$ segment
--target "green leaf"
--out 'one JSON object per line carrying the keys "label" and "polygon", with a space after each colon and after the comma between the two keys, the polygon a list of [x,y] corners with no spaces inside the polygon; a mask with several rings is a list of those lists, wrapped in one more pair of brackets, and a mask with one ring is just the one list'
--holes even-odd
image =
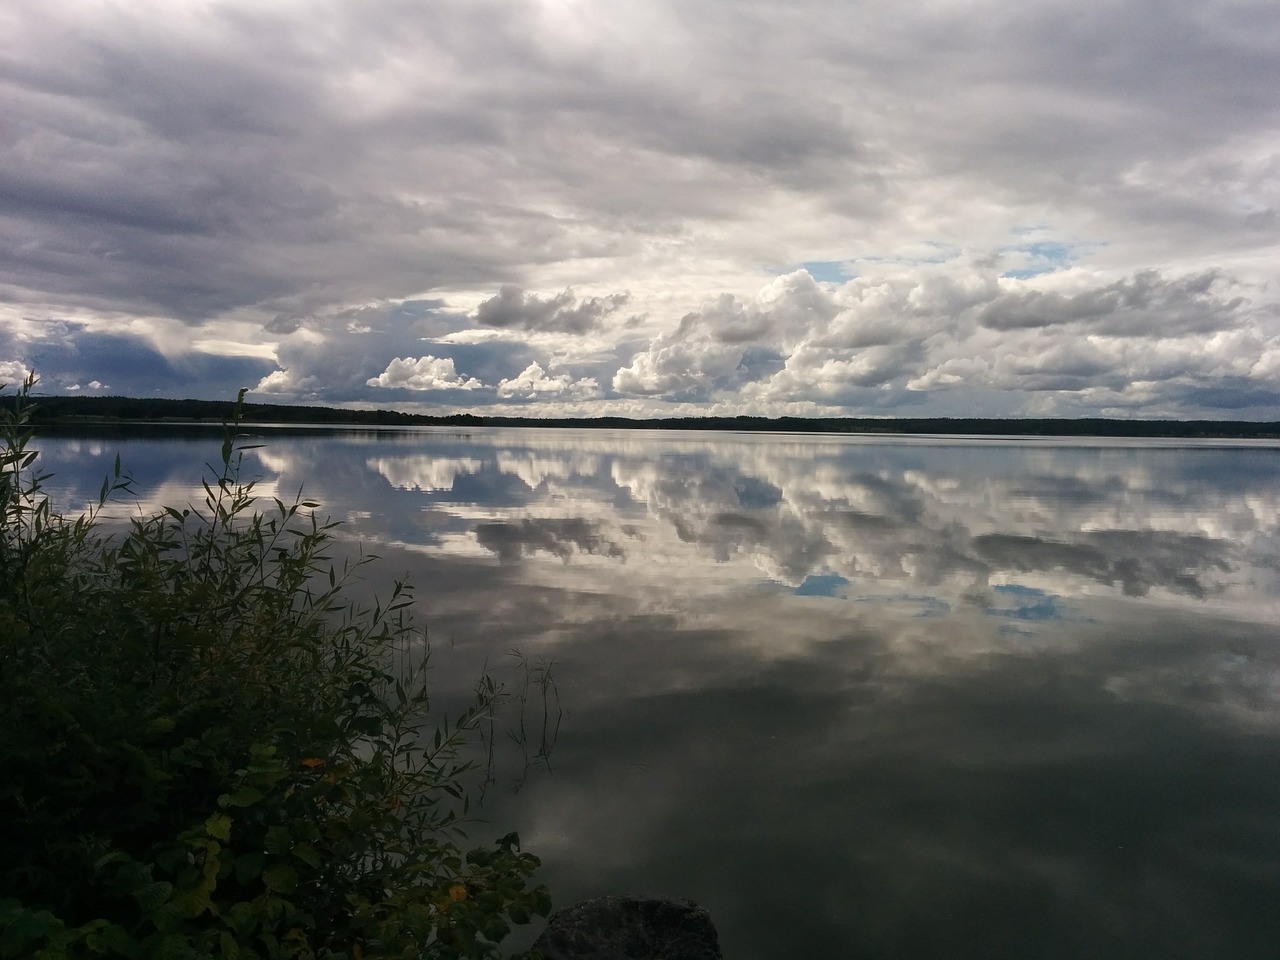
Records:
{"label": "green leaf", "polygon": [[247,807],[258,803],[264,799],[264,794],[258,789],[250,785],[246,785],[241,787],[227,798],[227,805],[235,807]]}
{"label": "green leaf", "polygon": [[319,854],[311,844],[307,842],[300,842],[293,847],[292,852],[296,858],[314,869],[319,869],[322,861]]}
{"label": "green leaf", "polygon": [[552,902],[551,897],[545,886],[539,886],[533,890],[531,894],[533,901],[533,909],[539,915],[544,917],[550,914],[552,907]]}
{"label": "green leaf", "polygon": [[94,862],[94,871],[100,871],[107,866],[118,863],[128,862],[130,858],[124,853],[117,850],[106,854]]}
{"label": "green leaf", "polygon": [[108,924],[104,921],[98,921],[104,925],[84,937],[86,946],[98,953],[107,954],[115,954],[126,957],[131,957],[136,955],[138,944],[125,928],[117,924]]}
{"label": "green leaf", "polygon": [[184,847],[175,847],[156,853],[156,864],[163,870],[169,873],[174,873],[180,865],[186,862],[189,851]]}
{"label": "green leaf", "polygon": [[509,852],[513,849],[518,850],[520,845],[519,836],[517,832],[511,832],[494,842],[498,846]]}
{"label": "green leaf", "polygon": [[497,943],[504,939],[510,932],[510,926],[499,916],[492,916],[485,921],[482,926],[481,931],[484,937],[492,942]]}
{"label": "green leaf", "polygon": [[64,922],[46,910],[36,911],[25,908],[15,900],[8,899],[0,902],[0,918],[4,921],[0,929],[0,955],[8,957],[18,957],[29,955],[26,948],[29,944],[38,943],[66,929]]}
{"label": "green leaf", "polygon": [[266,869],[262,875],[266,888],[272,892],[284,894],[292,893],[297,885],[298,879],[296,871],[291,866],[279,865]]}
{"label": "green leaf", "polygon": [[202,887],[184,892],[174,899],[173,907],[180,915],[186,918],[196,918],[206,911],[216,912],[209,890]]}
{"label": "green leaf", "polygon": [[168,901],[173,891],[172,884],[162,881],[145,884],[133,891],[133,897],[145,913],[152,913],[158,910],[162,905]]}
{"label": "green leaf", "polygon": [[275,855],[287,854],[293,846],[293,840],[289,827],[276,825],[268,828],[264,841],[264,848],[266,852]]}
{"label": "green leaf", "polygon": [[231,840],[231,828],[232,822],[230,817],[223,813],[214,813],[205,822],[205,830],[207,835],[212,838],[226,842]]}
{"label": "green leaf", "polygon": [[187,937],[180,933],[161,933],[152,937],[147,944],[147,960],[183,960],[194,955]]}
{"label": "green leaf", "polygon": [[265,856],[257,851],[243,854],[236,858],[234,866],[235,877],[240,884],[247,885],[251,878],[256,877],[262,870],[265,864]]}

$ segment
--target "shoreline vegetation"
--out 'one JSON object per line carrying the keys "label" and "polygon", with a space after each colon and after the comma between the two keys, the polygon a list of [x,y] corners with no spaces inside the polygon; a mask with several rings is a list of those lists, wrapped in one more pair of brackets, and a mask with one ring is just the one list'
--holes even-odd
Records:
{"label": "shoreline vegetation", "polygon": [[[857,417],[823,418],[746,416],[639,419],[620,417],[572,418],[541,418],[460,414],[437,416],[394,411],[244,402],[242,414],[245,423],[260,424],[395,427],[436,426],[693,430],[759,432],[876,434],[921,434],[971,436],[1028,436],[1216,439],[1280,439],[1280,423],[1231,420],[1137,420],[1098,418],[956,418]],[[222,425],[232,413],[230,401],[150,398],[68,396],[39,396],[33,423],[40,425],[153,423],[173,424],[202,423]]]}
{"label": "shoreline vegetation", "polygon": [[0,960],[120,958],[131,960],[362,960],[375,957],[496,960],[512,927],[550,913],[550,894],[531,878],[540,860],[521,848],[516,833],[471,847],[472,802],[485,777],[485,728],[511,696],[487,674],[477,679],[471,704],[452,718],[442,713],[427,682],[430,653],[409,586],[399,581],[364,605],[345,592],[373,556],[341,564],[333,551],[334,523],[318,520],[316,501],[259,496],[241,473],[241,454],[252,447],[240,433],[241,403],[218,405],[227,422],[219,460],[205,472],[203,500],[133,517],[126,531],[109,531],[98,522],[100,508],[133,484],[119,456],[95,503],[79,517],[58,514],[45,496],[27,381],[16,398],[0,393],[0,750],[5,765],[0,794]]}

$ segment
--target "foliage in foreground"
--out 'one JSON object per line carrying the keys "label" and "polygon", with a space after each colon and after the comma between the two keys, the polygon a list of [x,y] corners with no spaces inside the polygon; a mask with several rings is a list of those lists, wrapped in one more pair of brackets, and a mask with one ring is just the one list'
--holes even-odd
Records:
{"label": "foliage in foreground", "polygon": [[[373,608],[357,608],[342,596],[349,568],[334,569],[331,525],[317,522],[312,501],[273,502],[260,513],[252,484],[240,478],[240,445],[229,431],[201,504],[132,519],[127,532],[105,535],[96,508],[72,519],[55,513],[45,497],[28,424],[30,380],[0,421],[0,851],[0,956],[174,958],[495,957],[511,925],[549,911],[546,889],[529,887],[538,859],[521,851],[515,834],[463,856],[457,818],[466,812],[464,751],[499,697],[492,681],[481,680],[473,708],[451,725],[428,714],[430,705],[404,584]],[[104,481],[98,507],[130,483],[116,461],[115,478]]]}

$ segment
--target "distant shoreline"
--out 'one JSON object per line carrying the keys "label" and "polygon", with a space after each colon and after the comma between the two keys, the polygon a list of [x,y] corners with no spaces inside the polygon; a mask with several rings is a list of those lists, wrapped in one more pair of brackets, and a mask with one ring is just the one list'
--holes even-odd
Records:
{"label": "distant shoreline", "polygon": [[[988,436],[1031,436],[1238,439],[1280,439],[1280,422],[1213,420],[1126,420],[1102,418],[890,418],[856,417],[824,418],[741,416],[634,419],[619,417],[577,418],[539,418],[461,414],[436,416],[387,411],[245,402],[242,418],[260,424],[390,427],[433,426],[692,430],[801,433],[917,434]],[[181,400],[116,397],[48,396],[33,398],[37,406],[33,422],[44,425],[219,424],[230,417],[234,405],[229,401]]]}

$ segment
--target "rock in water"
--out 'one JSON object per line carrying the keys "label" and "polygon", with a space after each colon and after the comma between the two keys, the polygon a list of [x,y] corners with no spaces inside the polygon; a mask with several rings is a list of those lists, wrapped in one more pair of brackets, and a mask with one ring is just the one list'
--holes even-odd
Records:
{"label": "rock in water", "polygon": [[608,896],[580,902],[553,914],[546,928],[534,944],[546,960],[722,960],[717,933],[708,911],[688,899],[636,896]]}

